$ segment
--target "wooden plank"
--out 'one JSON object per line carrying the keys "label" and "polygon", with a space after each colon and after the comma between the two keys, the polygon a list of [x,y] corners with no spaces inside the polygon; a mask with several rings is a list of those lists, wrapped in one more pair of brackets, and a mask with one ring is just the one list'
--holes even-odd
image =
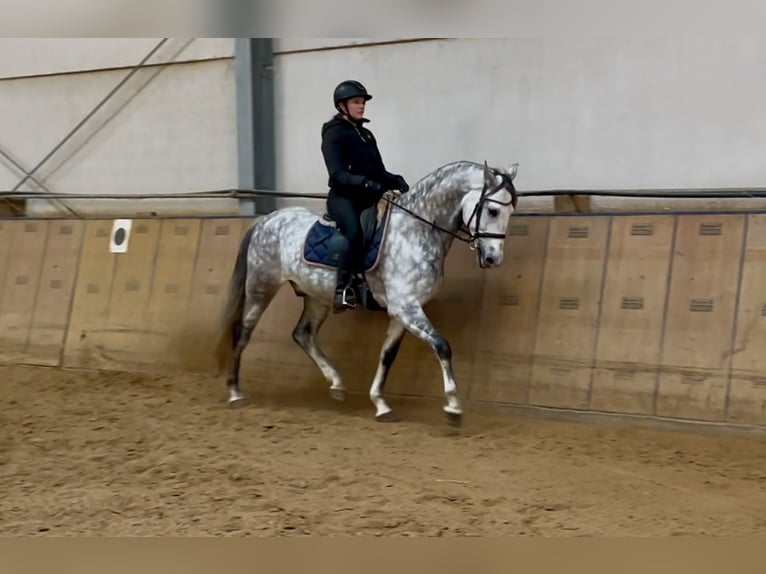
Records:
{"label": "wooden plank", "polygon": [[481,311],[480,338],[477,347],[477,357],[470,397],[474,400],[503,403],[525,404],[528,400],[532,357],[534,349],[547,238],[550,218],[528,218],[511,219],[505,246],[505,260],[501,268],[487,273]]}
{"label": "wooden plank", "polygon": [[64,347],[63,365],[67,367],[92,368],[106,368],[108,364],[103,354],[104,346],[104,334],[109,330],[107,322],[116,256],[109,251],[109,246],[112,224],[112,220],[94,220],[86,222],[70,317]]}
{"label": "wooden plank", "polygon": [[707,215],[679,216],[672,271],[660,372],[656,413],[662,416],[708,420],[723,420],[738,280],[741,259],[744,228],[744,215]]}
{"label": "wooden plank", "polygon": [[143,354],[151,338],[149,303],[154,273],[154,266],[159,240],[161,220],[135,219],[132,226],[129,247],[127,253],[118,253],[115,262],[115,268],[107,319],[108,329],[104,334],[103,349],[104,358],[109,362],[112,368],[140,368],[149,362]]}
{"label": "wooden plank", "polygon": [[0,219],[0,305],[2,305],[3,295],[8,268],[10,264],[10,258],[14,225],[19,222],[13,222]]}
{"label": "wooden plank", "polygon": [[26,353],[26,362],[43,365],[57,366],[61,365],[61,360],[79,262],[85,225],[83,221],[50,221],[47,243],[42,268],[36,304],[33,313]]}
{"label": "wooden plank", "polygon": [[675,223],[674,216],[654,216],[614,217],[607,265],[592,393],[590,407],[597,410],[652,414],[654,410],[654,401],[662,339],[662,331],[668,282],[669,268]]}
{"label": "wooden plank", "polygon": [[732,363],[726,419],[731,422],[746,424],[766,424],[766,332],[766,249],[766,215],[748,215],[748,230],[743,265],[740,298]]}
{"label": "wooden plank", "polygon": [[589,394],[599,312],[599,308],[609,225],[609,217],[557,217],[551,220],[534,353],[529,402],[536,405],[576,408],[588,408]]}
{"label": "wooden plank", "polygon": [[208,372],[214,367],[213,346],[222,307],[225,301],[229,281],[242,236],[251,223],[249,219],[228,218],[206,220],[202,222],[198,253],[194,269],[188,311],[183,322],[184,328],[176,346],[177,357],[184,369]]}
{"label": "wooden plank", "polygon": [[161,229],[148,305],[148,331],[145,338],[137,342],[141,347],[140,354],[142,362],[158,367],[179,367],[183,362],[183,352],[179,345],[187,314],[195,312],[189,306],[202,221],[198,219],[169,219],[163,221]]}
{"label": "wooden plank", "polygon": [[32,316],[34,309],[48,230],[48,221],[30,220],[7,223],[11,229],[10,255],[6,270],[3,298],[0,304],[0,360],[7,362],[23,362],[26,358],[25,354]]}

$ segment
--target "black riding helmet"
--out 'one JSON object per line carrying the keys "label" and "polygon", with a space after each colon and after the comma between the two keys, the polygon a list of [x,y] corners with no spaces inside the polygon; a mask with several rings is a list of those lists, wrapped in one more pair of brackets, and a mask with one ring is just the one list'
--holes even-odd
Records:
{"label": "black riding helmet", "polygon": [[371,100],[373,96],[368,93],[366,88],[360,82],[353,80],[345,80],[336,86],[333,96],[336,109],[341,101],[342,102],[352,98],[361,96],[367,101]]}

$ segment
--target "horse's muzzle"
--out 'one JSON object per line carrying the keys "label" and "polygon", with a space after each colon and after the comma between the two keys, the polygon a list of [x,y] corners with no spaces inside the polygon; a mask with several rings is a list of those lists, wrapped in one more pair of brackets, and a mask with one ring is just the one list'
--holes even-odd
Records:
{"label": "horse's muzzle", "polygon": [[502,253],[498,250],[494,248],[485,248],[480,245],[477,251],[479,264],[480,268],[485,269],[498,267],[502,262]]}

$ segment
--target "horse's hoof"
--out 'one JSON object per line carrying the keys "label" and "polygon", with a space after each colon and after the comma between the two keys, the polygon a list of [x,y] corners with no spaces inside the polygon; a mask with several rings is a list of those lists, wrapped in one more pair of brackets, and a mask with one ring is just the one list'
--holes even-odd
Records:
{"label": "horse's hoof", "polygon": [[241,397],[237,397],[229,399],[228,403],[230,408],[235,409],[244,407],[246,405],[246,401],[245,398],[240,396]]}
{"label": "horse's hoof", "polygon": [[375,418],[377,422],[386,423],[399,422],[400,419],[392,412],[394,411],[389,411],[376,416]]}
{"label": "horse's hoof", "polygon": [[330,394],[331,398],[339,402],[344,402],[346,399],[346,393],[344,389],[336,388],[330,388]]}
{"label": "horse's hoof", "polygon": [[456,428],[462,427],[462,414],[446,411],[445,412],[447,420],[449,426]]}

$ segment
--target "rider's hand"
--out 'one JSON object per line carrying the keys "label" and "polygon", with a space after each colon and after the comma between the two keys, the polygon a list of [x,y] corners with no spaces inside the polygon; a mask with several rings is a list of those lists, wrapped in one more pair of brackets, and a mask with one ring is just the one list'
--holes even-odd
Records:
{"label": "rider's hand", "polygon": [[373,180],[367,179],[365,182],[365,188],[371,191],[376,194],[380,194],[383,192],[383,188],[381,184]]}
{"label": "rider's hand", "polygon": [[395,175],[395,179],[397,188],[402,192],[404,193],[408,191],[409,190],[409,186],[405,179],[400,175]]}

